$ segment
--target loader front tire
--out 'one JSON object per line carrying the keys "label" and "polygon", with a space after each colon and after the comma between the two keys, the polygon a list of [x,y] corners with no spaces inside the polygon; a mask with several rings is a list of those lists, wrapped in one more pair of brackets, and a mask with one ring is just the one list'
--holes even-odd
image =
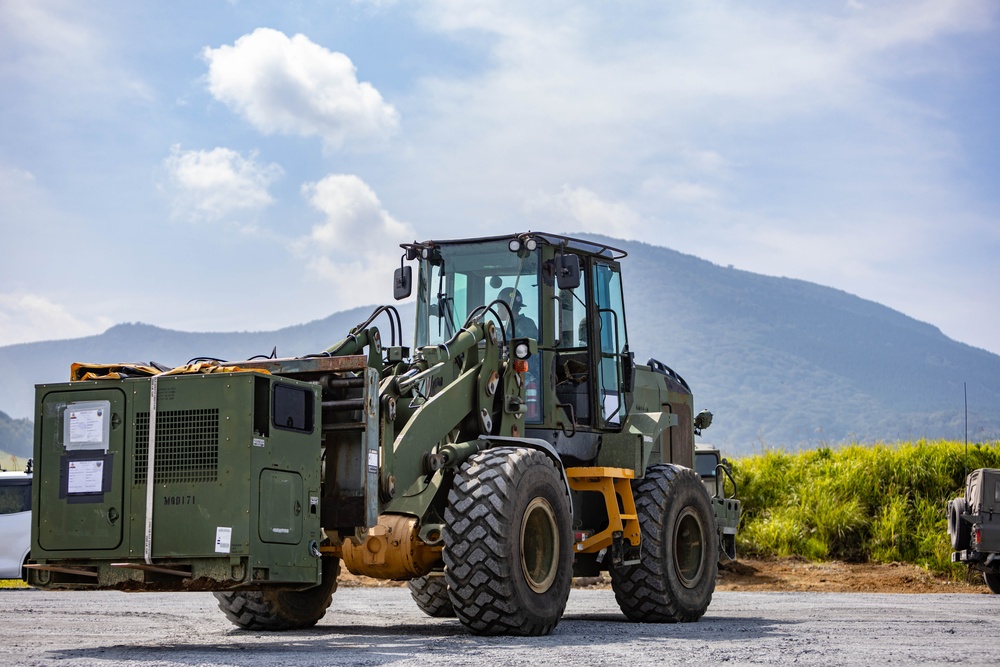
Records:
{"label": "loader front tire", "polygon": [[550,633],[559,621],[565,609],[572,581],[573,546],[570,505],[567,488],[553,461],[542,452],[525,448],[501,447],[482,452],[471,457],[456,473],[445,513],[444,550],[445,578],[456,615],[466,628],[476,634],[538,636]]}
{"label": "loader front tire", "polygon": [[439,618],[455,617],[455,611],[448,593],[448,588],[443,575],[439,573],[433,573],[428,575],[409,580],[407,586],[414,601],[420,610],[429,616]]}
{"label": "loader front tire", "polygon": [[638,563],[611,568],[612,587],[620,607],[628,619],[635,622],[694,622],[704,615],[714,593],[718,564],[718,538],[712,505],[699,477],[692,469],[671,465],[657,465],[648,468],[644,478],[633,481],[633,492],[641,530],[640,558]]}
{"label": "loader front tire", "polygon": [[302,629],[314,626],[325,614],[332,601],[332,596],[337,586],[340,562],[338,558],[326,558],[323,562],[321,583],[313,588],[296,591],[270,589],[221,593],[214,593],[219,607],[233,624],[244,630],[265,631],[278,631]]}

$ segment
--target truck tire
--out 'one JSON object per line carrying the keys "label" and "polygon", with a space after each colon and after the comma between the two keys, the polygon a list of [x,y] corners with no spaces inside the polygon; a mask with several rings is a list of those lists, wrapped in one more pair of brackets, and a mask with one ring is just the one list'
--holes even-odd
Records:
{"label": "truck tire", "polygon": [[411,596],[419,609],[429,616],[439,618],[456,617],[455,611],[448,593],[447,585],[442,574],[436,573],[416,578],[408,581],[406,586],[410,589]]}
{"label": "truck tire", "polygon": [[967,504],[964,497],[960,497],[949,501],[947,508],[948,530],[951,542],[952,549],[955,551],[962,551],[969,548],[971,540],[971,524],[961,519],[961,515],[965,513],[967,509]]}
{"label": "truck tire", "polygon": [[673,465],[658,465],[648,468],[643,479],[633,481],[633,490],[641,531],[640,559],[638,563],[611,568],[612,587],[620,607],[628,619],[635,622],[694,622],[704,615],[714,593],[718,562],[718,540],[714,514],[710,501],[699,477],[693,470]]}
{"label": "truck tire", "polygon": [[986,586],[993,594],[1000,594],[1000,572],[984,572],[983,575]]}
{"label": "truck tire", "polygon": [[314,626],[325,614],[332,601],[332,595],[336,589],[340,563],[338,558],[325,558],[323,562],[321,583],[313,588],[297,591],[267,589],[263,590],[220,593],[214,593],[219,607],[233,624],[244,630],[265,631],[277,631],[303,629]]}
{"label": "truck tire", "polygon": [[456,473],[445,513],[444,548],[445,578],[457,617],[468,630],[476,634],[538,636],[550,633],[564,612],[572,581],[573,546],[570,504],[566,485],[552,460],[545,453],[525,448],[502,447],[488,450],[472,456]]}

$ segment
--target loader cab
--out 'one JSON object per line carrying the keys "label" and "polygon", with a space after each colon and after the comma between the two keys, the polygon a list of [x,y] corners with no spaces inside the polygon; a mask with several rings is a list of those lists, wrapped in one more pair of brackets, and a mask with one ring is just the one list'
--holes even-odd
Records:
{"label": "loader cab", "polygon": [[537,244],[532,250],[512,251],[507,240],[500,238],[457,243],[440,243],[419,249],[421,260],[417,283],[417,316],[415,340],[416,347],[445,343],[462,328],[470,317],[479,314],[496,322],[503,338],[528,335],[537,339],[541,296],[539,273],[539,255]]}
{"label": "loader cab", "polygon": [[415,348],[445,343],[471,319],[479,317],[496,322],[504,340],[524,336],[536,338],[539,352],[531,357],[525,378],[527,411],[526,426],[563,432],[620,430],[627,417],[634,364],[628,343],[619,260],[625,252],[596,243],[542,232],[459,241],[432,241],[403,245],[409,259],[418,259]]}

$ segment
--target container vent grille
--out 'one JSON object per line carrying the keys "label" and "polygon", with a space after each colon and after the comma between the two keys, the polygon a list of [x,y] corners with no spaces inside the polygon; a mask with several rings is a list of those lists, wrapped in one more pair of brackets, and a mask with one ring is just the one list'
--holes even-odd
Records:
{"label": "container vent grille", "polygon": [[[168,411],[158,411],[156,423],[155,473],[154,478],[155,483],[216,482],[218,477],[219,439],[219,410],[215,408]],[[137,414],[134,466],[134,485],[146,484],[149,432],[149,412],[141,412]]]}

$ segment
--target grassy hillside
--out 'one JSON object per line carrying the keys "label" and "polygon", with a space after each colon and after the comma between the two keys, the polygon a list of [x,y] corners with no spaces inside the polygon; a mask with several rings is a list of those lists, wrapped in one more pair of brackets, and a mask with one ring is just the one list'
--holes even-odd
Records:
{"label": "grassy hillside", "polygon": [[836,559],[878,562],[906,562],[922,565],[933,571],[962,576],[966,566],[951,565],[945,513],[947,501],[962,494],[966,472],[979,467],[1000,468],[1000,443],[968,445],[947,441],[923,441],[865,446],[854,444],[835,449],[824,448],[792,454],[778,449],[732,461],[745,512],[739,539],[740,551],[746,555],[769,556],[799,555],[813,560]]}
{"label": "grassy hillside", "polygon": [[27,458],[32,455],[33,441],[33,429],[32,422],[28,419],[13,419],[0,410],[0,466],[9,467],[11,455],[23,458]]}

